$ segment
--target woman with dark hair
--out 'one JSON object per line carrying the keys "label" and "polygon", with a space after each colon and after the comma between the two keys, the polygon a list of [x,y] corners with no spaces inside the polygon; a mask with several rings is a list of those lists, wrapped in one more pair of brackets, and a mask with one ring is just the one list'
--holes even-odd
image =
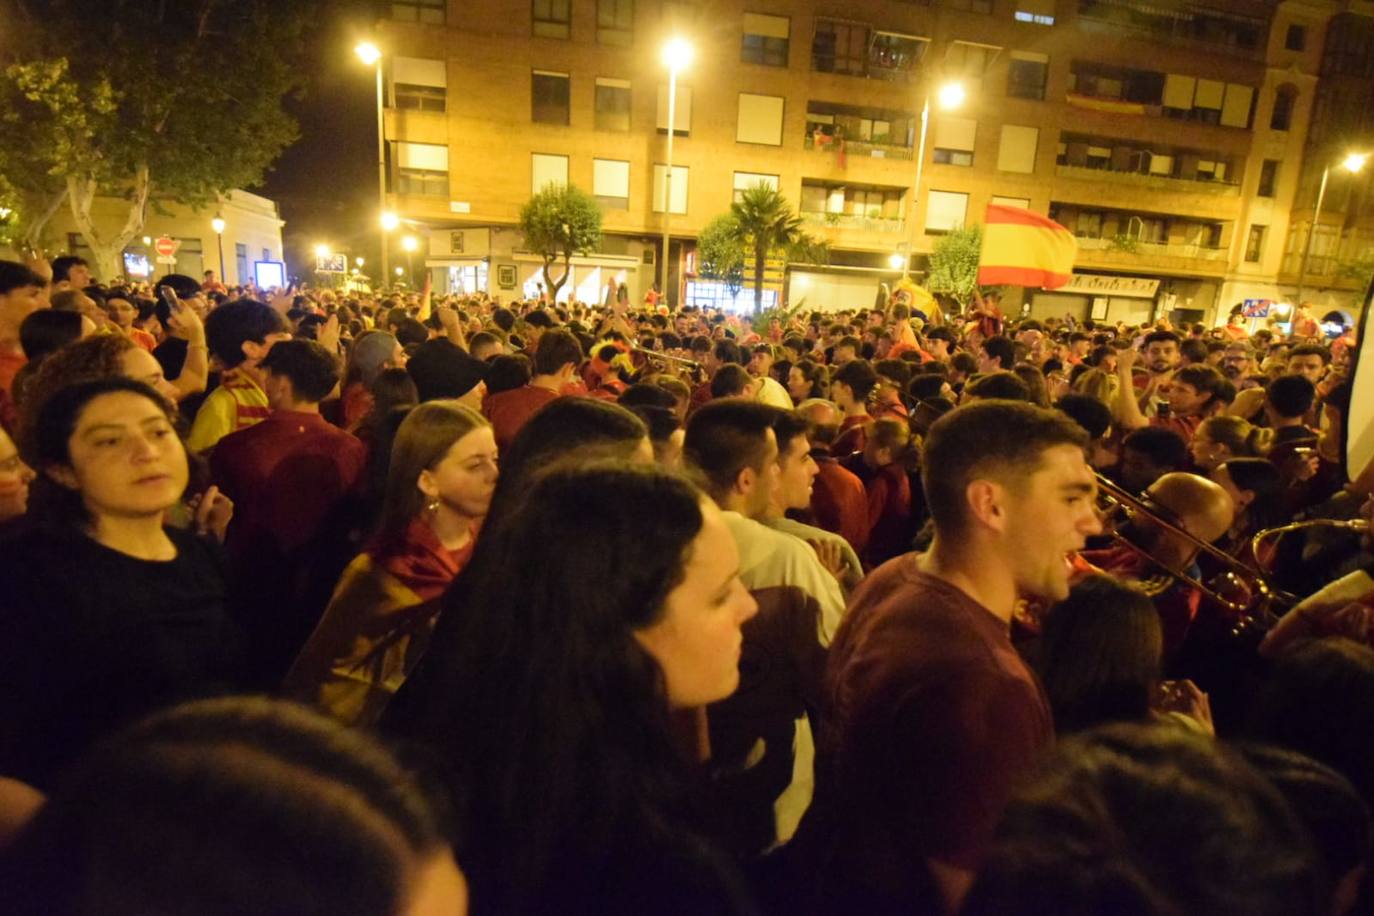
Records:
{"label": "woman with dark hair", "polygon": [[1041,679],[1052,710],[1056,731],[1062,735],[1110,722],[1147,720],[1161,675],[1163,644],[1159,616],[1147,594],[1110,576],[1094,574],[1074,585],[1068,598],[1053,606],[1045,616],[1041,638],[1032,654],[1033,665]]}
{"label": "woman with dark hair", "polygon": [[552,401],[528,420],[502,455],[502,474],[492,500],[492,516],[498,515],[511,499],[526,490],[529,478],[540,469],[576,450],[599,457],[654,462],[655,454],[648,428],[643,421],[627,408],[591,397],[564,397]]}
{"label": "woman with dark hair", "polygon": [[346,568],[320,621],[286,677],[286,689],[293,696],[316,705],[347,724],[373,724],[424,651],[439,608],[438,599],[472,555],[478,529],[488,511],[498,475],[496,447],[490,423],[474,410],[449,401],[433,401],[412,409],[400,425],[393,446],[380,520],[370,545]]}
{"label": "woman with dark hair", "polygon": [[148,709],[234,683],[239,680],[238,635],[226,614],[222,558],[216,545],[194,533],[164,526],[164,515],[180,501],[188,480],[187,452],[172,427],[172,405],[147,386],[122,377],[75,384],[48,397],[35,424],[33,463],[40,475],[32,484],[27,520],[9,531],[0,550],[0,605],[5,611],[6,633],[0,648],[0,771],[41,785],[93,739]]}
{"label": "woman with dark hair", "polygon": [[790,367],[787,379],[787,389],[795,404],[799,404],[808,399],[827,397],[828,380],[826,368],[822,365],[807,359],[801,359]]}
{"label": "woman with dark hair", "polygon": [[561,463],[527,482],[517,507],[490,522],[471,564],[451,589],[429,654],[397,700],[387,724],[441,758],[464,825],[476,841],[458,850],[471,882],[475,910],[486,913],[740,913],[732,878],[696,820],[691,751],[674,734],[672,713],[689,713],[732,694],[739,682],[740,626],[757,608],[737,575],[738,553],[718,508],[686,481],[659,470],[619,462]]}
{"label": "woman with dark hair", "polygon": [[279,913],[300,916],[465,915],[466,887],[432,809],[413,777],[376,743],[298,707],[251,697],[189,703],[146,719],[100,747],[67,776],[19,836],[0,869],[6,912],[15,916],[127,916],[176,913],[221,916]]}
{"label": "woman with dark hair", "polygon": [[1235,506],[1235,516],[1230,530],[1218,546],[1248,563],[1253,561],[1249,549],[1250,541],[1260,530],[1282,524],[1290,519],[1285,510],[1283,475],[1275,465],[1263,458],[1233,458],[1215,467],[1209,476],[1229,493]]}

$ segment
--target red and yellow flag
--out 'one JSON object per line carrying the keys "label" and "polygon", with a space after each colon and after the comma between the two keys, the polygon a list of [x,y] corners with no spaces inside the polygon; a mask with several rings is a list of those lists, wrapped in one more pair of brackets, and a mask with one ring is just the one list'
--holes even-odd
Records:
{"label": "red and yellow flag", "polygon": [[978,280],[979,285],[1012,285],[1048,289],[1062,287],[1070,281],[1077,252],[1077,245],[1072,233],[1060,224],[1027,209],[992,204],[988,206],[984,223]]}

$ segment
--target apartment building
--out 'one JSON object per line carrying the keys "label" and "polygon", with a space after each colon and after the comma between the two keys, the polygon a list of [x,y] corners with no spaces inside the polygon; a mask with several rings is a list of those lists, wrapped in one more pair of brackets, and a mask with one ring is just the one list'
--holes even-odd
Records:
{"label": "apartment building", "polygon": [[[636,301],[656,278],[664,221],[668,76],[658,52],[670,35],[690,40],[696,57],[677,79],[667,285],[674,301],[722,302],[727,291],[695,275],[694,236],[743,189],[761,181],[777,186],[831,251],[826,265],[791,265],[785,282],[789,298],[824,307],[867,305],[904,260],[919,275],[937,238],[957,226],[979,222],[989,202],[1026,207],[1060,221],[1080,238],[1074,283],[1054,293],[1021,292],[1031,313],[1133,320],[1176,310],[1191,320],[1222,320],[1232,304],[1247,298],[1285,299],[1283,267],[1300,201],[1300,173],[1334,2],[1225,0],[1157,6],[1148,0],[807,0],[537,0],[515,3],[397,0],[379,26],[386,80],[385,129],[394,209],[429,230],[429,263],[441,288],[481,288],[506,297],[532,290],[539,264],[514,229],[522,203],[547,182],[570,182],[594,194],[603,206],[606,240],[600,252],[574,260],[573,293],[598,299],[609,281],[626,282]],[[967,90],[957,110],[930,104],[919,193],[913,195],[924,105],[951,79]]]}

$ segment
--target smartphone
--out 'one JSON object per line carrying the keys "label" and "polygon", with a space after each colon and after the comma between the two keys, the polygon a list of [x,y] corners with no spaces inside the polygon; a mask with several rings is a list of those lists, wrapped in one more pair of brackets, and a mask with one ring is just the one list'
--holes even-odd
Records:
{"label": "smartphone", "polygon": [[180,310],[182,307],[180,302],[170,286],[164,285],[158,288],[159,295],[172,311],[174,313]]}

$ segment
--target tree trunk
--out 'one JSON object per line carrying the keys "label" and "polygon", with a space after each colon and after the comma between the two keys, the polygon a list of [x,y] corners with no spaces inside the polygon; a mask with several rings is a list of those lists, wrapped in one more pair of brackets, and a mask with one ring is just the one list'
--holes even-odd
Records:
{"label": "tree trunk", "polygon": [[562,275],[555,283],[552,278],[549,269],[553,262],[552,257],[545,260],[543,272],[551,303],[556,301],[557,293],[566,282],[570,274],[570,254],[566,254],[564,258],[564,267]]}
{"label": "tree trunk", "polygon": [[763,284],[765,269],[765,261],[767,250],[765,246],[756,243],[754,253],[755,257],[754,274],[754,305],[753,313],[756,318],[762,312]]}
{"label": "tree trunk", "polygon": [[44,257],[43,235],[47,225],[67,197],[67,189],[64,185],[59,191],[47,196],[42,205],[36,211],[34,218],[26,222],[21,242],[24,248],[23,254],[32,259],[40,259]]}
{"label": "tree trunk", "polygon": [[108,284],[123,273],[122,252],[129,242],[143,230],[151,183],[147,165],[137,168],[128,202],[128,210],[123,227],[109,237],[98,229],[93,221],[92,209],[98,190],[98,182],[90,175],[67,176],[67,185],[70,208],[77,226],[91,250],[96,263],[96,277]]}

